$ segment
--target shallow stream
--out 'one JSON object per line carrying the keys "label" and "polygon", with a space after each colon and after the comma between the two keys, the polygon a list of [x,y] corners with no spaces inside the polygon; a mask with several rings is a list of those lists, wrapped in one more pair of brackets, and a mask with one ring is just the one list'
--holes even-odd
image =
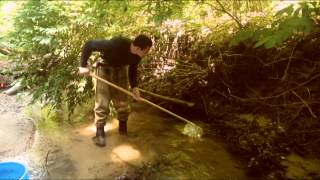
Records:
{"label": "shallow stream", "polygon": [[128,124],[129,136],[120,136],[118,132],[118,121],[114,119],[106,125],[107,131],[107,146],[103,148],[97,147],[93,144],[91,139],[95,133],[95,128],[92,123],[84,123],[73,126],[60,126],[47,131],[47,143],[39,143],[37,148],[31,153],[35,160],[38,158],[44,168],[47,172],[47,178],[54,179],[160,179],[246,179],[245,172],[238,161],[231,156],[225,149],[225,145],[212,134],[208,134],[204,126],[200,124],[204,129],[204,136],[200,139],[194,139],[182,134],[185,123],[168,116],[164,115],[156,110],[142,105],[138,105],[130,116]]}
{"label": "shallow stream", "polygon": [[[40,105],[27,106],[28,96],[13,97],[0,94],[1,99],[0,110],[0,133],[2,137],[0,141],[0,162],[9,161],[18,161],[28,166],[31,179],[125,179],[130,180],[149,179],[153,180],[162,179],[251,179],[245,175],[245,169],[237,159],[235,154],[231,155],[227,150],[223,139],[219,139],[213,130],[196,120],[191,120],[204,129],[204,136],[200,139],[194,139],[182,134],[186,123],[141,104],[135,104],[133,113],[129,116],[129,136],[120,136],[118,132],[118,122],[113,118],[107,126],[107,147],[103,148],[94,146],[91,139],[95,133],[95,128],[92,122],[92,108],[84,107],[73,116],[73,120],[80,123],[63,124],[59,116],[66,116],[64,112],[49,113]],[[286,168],[286,178],[291,179],[313,179],[320,176],[320,162],[317,158],[305,157],[292,153],[282,159],[282,163]],[[89,108],[89,113],[83,110]]]}

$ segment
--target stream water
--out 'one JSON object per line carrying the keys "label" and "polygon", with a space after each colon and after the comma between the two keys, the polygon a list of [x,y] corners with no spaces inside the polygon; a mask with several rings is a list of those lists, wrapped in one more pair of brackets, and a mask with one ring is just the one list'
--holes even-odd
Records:
{"label": "stream water", "polygon": [[[236,158],[227,151],[223,140],[219,139],[215,132],[200,121],[191,120],[204,129],[204,136],[200,139],[195,139],[185,136],[182,132],[186,124],[170,116],[165,115],[154,109],[141,104],[136,104],[128,122],[129,130],[129,136],[120,136],[118,132],[118,123],[115,118],[106,126],[107,132],[107,147],[102,148],[94,146],[91,139],[95,133],[95,128],[92,122],[92,108],[85,107],[75,114],[73,122],[80,122],[67,125],[57,118],[56,115],[66,115],[62,112],[50,114],[43,113],[45,108],[38,105],[26,106],[28,100],[27,96],[20,96],[18,102],[15,97],[6,96],[0,93],[1,100],[0,109],[0,133],[2,137],[0,141],[0,162],[11,161],[21,162],[28,166],[30,179],[124,179],[131,180],[149,179],[153,180],[160,179],[198,179],[251,179],[245,175],[246,167],[242,166]],[[283,158],[282,163],[286,168],[286,178],[291,179],[320,179],[320,162],[317,158],[298,155],[292,153]],[[83,109],[89,109],[89,113]],[[24,116],[25,112],[28,117]]]}
{"label": "stream water", "polygon": [[30,153],[32,158],[35,162],[41,162],[36,165],[46,172],[46,178],[55,179],[220,179],[248,179],[245,175],[244,169],[237,160],[232,157],[226,150],[224,144],[212,134],[205,133],[201,139],[194,139],[182,134],[185,123],[164,115],[152,108],[140,105],[136,107],[134,112],[130,115],[128,124],[129,136],[120,136],[118,132],[118,121],[115,119],[107,124],[107,146],[103,148],[97,147],[93,144],[91,139],[95,133],[95,128],[91,122],[72,126],[60,126],[44,132],[47,136],[42,142],[38,142]]}

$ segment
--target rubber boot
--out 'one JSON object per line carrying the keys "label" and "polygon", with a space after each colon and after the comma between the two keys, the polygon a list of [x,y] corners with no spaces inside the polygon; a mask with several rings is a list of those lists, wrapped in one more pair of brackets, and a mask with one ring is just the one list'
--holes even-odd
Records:
{"label": "rubber boot", "polygon": [[119,121],[119,131],[120,135],[125,135],[126,137],[127,133],[127,121]]}
{"label": "rubber boot", "polygon": [[106,146],[106,141],[105,136],[104,127],[97,127],[96,134],[95,138],[94,136],[93,139],[94,143],[98,146],[102,147]]}

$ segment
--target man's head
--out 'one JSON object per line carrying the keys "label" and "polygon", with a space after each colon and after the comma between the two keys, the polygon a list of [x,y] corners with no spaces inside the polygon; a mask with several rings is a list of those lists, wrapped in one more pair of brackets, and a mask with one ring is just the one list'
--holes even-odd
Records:
{"label": "man's head", "polygon": [[135,54],[141,57],[141,58],[146,54],[147,54],[152,46],[152,41],[148,36],[144,35],[141,34],[136,37],[132,43],[130,49],[131,53]]}

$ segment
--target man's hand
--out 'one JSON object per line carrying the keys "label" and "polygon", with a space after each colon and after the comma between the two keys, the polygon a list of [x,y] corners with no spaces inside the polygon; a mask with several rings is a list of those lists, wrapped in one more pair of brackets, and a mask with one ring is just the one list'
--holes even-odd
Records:
{"label": "man's hand", "polygon": [[138,88],[136,87],[132,89],[133,94],[133,98],[138,101],[142,100],[140,96],[140,93]]}
{"label": "man's hand", "polygon": [[90,71],[89,68],[85,67],[79,67],[79,74],[82,75],[86,75],[84,76],[89,75]]}

